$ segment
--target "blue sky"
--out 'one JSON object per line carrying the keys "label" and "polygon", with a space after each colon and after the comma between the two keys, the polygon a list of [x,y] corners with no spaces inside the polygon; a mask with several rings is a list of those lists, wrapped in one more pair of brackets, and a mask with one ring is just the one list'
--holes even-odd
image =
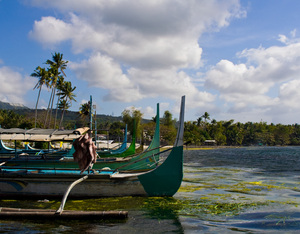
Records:
{"label": "blue sky", "polygon": [[[136,1],[128,0],[111,1],[97,0],[48,0],[0,0],[0,100],[12,103],[20,103],[34,109],[37,93],[33,88],[37,80],[29,76],[37,66],[45,66],[44,62],[52,57],[52,53],[60,51],[69,62],[66,72],[68,78],[76,88],[77,102],[72,104],[71,110],[78,111],[80,105],[88,100],[91,94],[97,106],[97,113],[119,116],[125,108],[134,107],[141,110],[145,118],[152,118],[155,114],[156,103],[160,103],[162,117],[164,110],[169,110],[176,119],[178,116],[180,97],[186,94],[186,120],[194,121],[206,112],[210,113],[211,119],[260,122],[290,124],[299,123],[300,109],[300,42],[299,38],[300,22],[300,1],[292,0],[254,0],[250,1],[227,0],[220,1],[180,0],[176,1],[170,0],[155,1],[151,0]],[[42,92],[39,108],[46,107],[50,93],[45,87]]]}

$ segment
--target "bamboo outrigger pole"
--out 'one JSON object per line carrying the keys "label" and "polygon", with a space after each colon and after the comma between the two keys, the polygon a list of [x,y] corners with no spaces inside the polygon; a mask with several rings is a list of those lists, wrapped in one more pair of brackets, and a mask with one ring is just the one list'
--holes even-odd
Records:
{"label": "bamboo outrigger pole", "polygon": [[64,195],[60,206],[58,210],[54,213],[57,214],[59,214],[60,215],[63,211],[65,204],[65,203],[70,192],[73,187],[83,181],[87,179],[88,177],[88,175],[86,175],[81,178],[75,181],[69,186]]}

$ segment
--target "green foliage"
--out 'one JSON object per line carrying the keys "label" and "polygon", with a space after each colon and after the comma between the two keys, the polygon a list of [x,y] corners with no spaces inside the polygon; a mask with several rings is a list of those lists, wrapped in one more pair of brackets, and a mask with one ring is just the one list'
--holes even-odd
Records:
{"label": "green foliage", "polygon": [[35,142],[35,148],[40,149],[48,149],[49,147],[49,143],[48,142],[44,142],[40,141],[41,142]]}
{"label": "green foliage", "polygon": [[170,144],[172,145],[176,138],[176,134],[177,132],[175,128],[176,127],[171,126],[171,127],[163,125],[160,128],[161,142],[162,140],[161,144],[166,144],[170,145]]}
{"label": "green foliage", "polygon": [[110,125],[109,132],[109,139],[113,139],[118,141],[120,138],[120,141],[122,141],[124,137],[125,125],[126,124],[120,121],[117,122],[115,122]]}
{"label": "green foliage", "polygon": [[11,110],[0,110],[0,124],[2,128],[29,128],[27,129],[34,127],[34,120],[33,120],[22,115],[20,115],[15,112]]}
{"label": "green foliage", "polygon": [[218,145],[236,146],[245,145],[267,145],[271,146],[276,145],[300,145],[300,127],[298,124],[292,125],[272,124],[268,125],[266,122],[252,123],[254,122],[239,123],[241,122],[234,123],[234,120],[224,121],[217,121],[213,119],[211,123],[207,122],[202,122],[202,118],[207,119],[210,115],[206,112],[203,116],[199,117],[197,121],[193,122],[185,122],[185,129],[184,140],[195,145],[203,144],[204,141],[213,139],[216,140]]}
{"label": "green foliage", "polygon": [[[275,145],[300,145],[300,125],[296,124],[291,125],[273,124],[268,124],[265,122],[256,123],[252,122],[241,123],[239,122],[235,123],[234,120],[224,121],[217,121],[214,119],[210,122],[200,120],[203,118],[198,118],[198,120],[185,122],[184,127],[184,142],[194,145],[203,145],[206,140],[216,140],[217,145],[237,146],[260,145],[274,146]],[[110,138],[117,140],[123,139],[123,128],[124,130],[127,122],[129,132],[132,128],[134,118],[138,124],[138,131],[137,136],[140,137],[143,128],[145,140],[151,140],[155,130],[155,121],[142,121],[142,114],[139,110],[133,109],[123,111],[122,117],[115,117],[104,115],[97,115],[97,125],[98,133],[106,134],[106,131],[100,130],[109,130]],[[17,110],[0,110],[0,124],[2,128],[18,128],[29,129],[35,126],[34,110],[27,109]],[[161,134],[161,144],[173,144],[176,137],[177,130],[175,126],[176,121],[168,114],[161,119],[160,136]],[[81,119],[78,112],[67,111],[64,117],[64,125],[65,129],[71,129],[86,126],[86,120]],[[42,117],[47,114],[45,110],[38,110],[38,115]],[[43,123],[39,120],[36,127],[43,127]],[[82,108],[82,111],[87,110],[87,108]],[[59,110],[59,115],[61,114]]]}
{"label": "green foliage", "polygon": [[130,109],[125,109],[122,113],[123,122],[128,125],[128,129],[132,135],[134,127],[134,121],[135,119],[136,129],[136,136],[141,136],[142,129],[141,126],[142,116],[144,115],[138,110],[133,107],[129,110]]}
{"label": "green foliage", "polygon": [[174,126],[174,122],[172,118],[172,114],[168,111],[165,111],[163,117],[162,122],[165,126],[170,127]]}

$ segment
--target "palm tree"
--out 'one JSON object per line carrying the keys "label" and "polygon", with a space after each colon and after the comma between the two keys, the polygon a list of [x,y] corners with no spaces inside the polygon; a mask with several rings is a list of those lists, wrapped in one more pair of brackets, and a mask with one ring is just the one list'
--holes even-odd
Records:
{"label": "palm tree", "polygon": [[205,120],[206,123],[208,119],[209,121],[210,119],[210,114],[209,116],[208,112],[206,112],[200,117],[203,117]]}
{"label": "palm tree", "polygon": [[210,114],[209,116],[208,112],[206,112],[200,117],[204,118],[205,122],[205,129],[207,129],[207,120],[210,120]]}
{"label": "palm tree", "polygon": [[81,105],[79,109],[79,113],[81,118],[84,119],[84,122],[88,116],[89,116],[91,107],[90,107],[91,105],[89,100],[87,103],[81,104]]}
{"label": "palm tree", "polygon": [[35,127],[36,129],[37,119],[37,109],[40,96],[41,90],[43,85],[49,86],[49,74],[46,70],[45,68],[40,68],[42,67],[38,66],[31,75],[33,77],[37,77],[39,79],[34,88],[32,89],[39,89],[37,100],[35,108]]}
{"label": "palm tree", "polygon": [[64,61],[63,58],[63,54],[57,53],[55,52],[54,56],[52,53],[52,57],[53,61],[49,60],[45,61],[47,62],[45,63],[50,65],[50,67],[54,67],[58,70],[63,73],[64,76],[66,76],[65,72],[64,71],[67,67],[67,65],[68,61]]}
{"label": "palm tree", "polygon": [[[64,77],[63,76],[59,76],[59,78],[57,84],[57,88],[58,92],[62,91],[63,90],[63,86],[65,82],[64,79]],[[54,123],[54,129],[56,128],[56,124],[58,109],[61,109],[59,108],[58,107],[60,103],[60,99],[61,99],[59,94],[57,94],[58,96],[57,100],[56,109]]]}
{"label": "palm tree", "polygon": [[[63,54],[57,53],[55,52],[54,56],[52,53],[52,57],[53,61],[52,60],[48,60],[47,59],[46,64],[50,65],[50,69],[52,74],[52,81],[51,85],[52,91],[49,102],[48,109],[49,111],[50,104],[51,102],[50,116],[48,126],[49,127],[51,121],[53,105],[54,100],[56,91],[56,87],[59,77],[61,71],[65,77],[66,75],[64,71],[66,69],[68,61],[64,61],[63,58]],[[48,113],[47,113],[45,121],[45,126],[47,121],[48,115]]]}
{"label": "palm tree", "polygon": [[60,129],[62,123],[65,110],[69,108],[71,105],[72,101],[76,101],[75,99],[76,95],[73,93],[76,88],[76,86],[72,87],[72,85],[70,81],[68,81],[63,83],[60,92],[56,95],[60,95],[61,96],[60,101],[60,108],[61,106],[63,110],[59,126]]}
{"label": "palm tree", "polygon": [[68,101],[65,99],[59,99],[58,109],[63,110],[61,117],[61,119],[59,125],[59,130],[61,127],[64,115],[64,111],[70,108],[71,106],[71,105],[70,101]]}
{"label": "palm tree", "polygon": [[[59,74],[58,70],[54,68],[50,68],[49,70],[48,68],[49,75],[50,73],[51,84],[49,85],[51,89],[51,94],[49,100],[46,116],[45,121],[45,128],[48,124],[48,128],[49,126],[51,121],[52,113],[53,103],[56,91],[56,87],[58,78],[58,74]],[[49,118],[49,122],[47,122],[48,118],[48,115],[50,115]],[[51,108],[51,112],[50,110]]]}
{"label": "palm tree", "polygon": [[202,121],[202,117],[199,117],[197,120],[197,126],[200,126]]}

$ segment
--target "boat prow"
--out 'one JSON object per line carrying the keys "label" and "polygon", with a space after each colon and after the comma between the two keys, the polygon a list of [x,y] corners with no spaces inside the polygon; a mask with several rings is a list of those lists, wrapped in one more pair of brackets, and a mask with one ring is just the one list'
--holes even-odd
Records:
{"label": "boat prow", "polygon": [[183,175],[183,144],[184,122],[185,96],[183,95],[181,102],[181,108],[180,113],[179,126],[175,143],[169,155],[163,163],[155,169],[149,172],[143,174],[138,177],[149,197],[150,196],[173,196],[177,192],[180,187],[182,181]]}

